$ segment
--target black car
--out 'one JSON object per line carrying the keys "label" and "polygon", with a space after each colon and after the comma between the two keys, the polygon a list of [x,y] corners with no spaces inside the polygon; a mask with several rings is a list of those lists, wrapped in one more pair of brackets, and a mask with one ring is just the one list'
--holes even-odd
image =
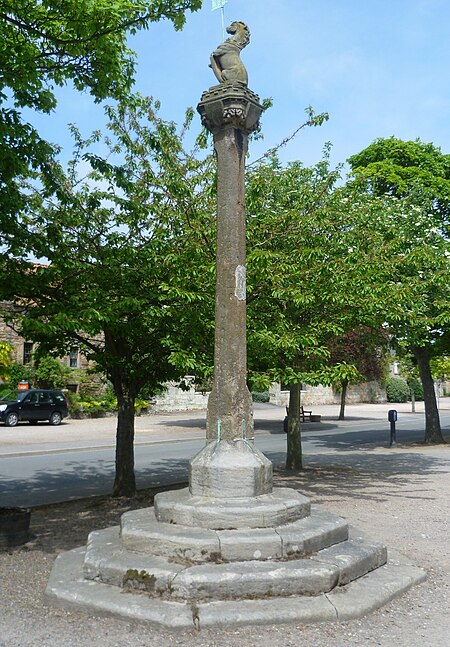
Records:
{"label": "black car", "polygon": [[64,417],[68,416],[68,410],[67,399],[61,391],[57,390],[48,390],[33,389],[29,390],[22,390],[12,391],[0,397],[0,421],[4,422],[6,426],[16,426],[20,420],[26,420],[32,423],[36,423],[41,420],[47,420],[53,425],[59,425]]}

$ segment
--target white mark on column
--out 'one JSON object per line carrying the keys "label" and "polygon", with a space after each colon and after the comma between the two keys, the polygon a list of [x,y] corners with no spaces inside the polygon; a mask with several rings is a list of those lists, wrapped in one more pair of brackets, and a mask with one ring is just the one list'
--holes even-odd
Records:
{"label": "white mark on column", "polygon": [[246,298],[246,268],[242,265],[237,265],[235,272],[235,295],[238,300],[244,301]]}

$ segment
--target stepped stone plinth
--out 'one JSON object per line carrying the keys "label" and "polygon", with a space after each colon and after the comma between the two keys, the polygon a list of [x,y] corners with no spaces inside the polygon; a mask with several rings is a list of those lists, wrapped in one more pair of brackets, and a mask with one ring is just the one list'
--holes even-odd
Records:
{"label": "stepped stone plinth", "polygon": [[125,513],[119,526],[91,533],[86,548],[73,550],[59,556],[54,565],[46,592],[47,603],[101,615],[108,615],[175,628],[200,627],[229,624],[272,624],[290,621],[301,622],[318,622],[356,618],[375,609],[425,578],[423,571],[395,553],[389,560],[385,545],[361,537],[354,531],[350,536],[347,522],[338,516],[313,506],[309,515],[295,521],[271,527],[225,530],[196,527],[157,521],[154,507]]}

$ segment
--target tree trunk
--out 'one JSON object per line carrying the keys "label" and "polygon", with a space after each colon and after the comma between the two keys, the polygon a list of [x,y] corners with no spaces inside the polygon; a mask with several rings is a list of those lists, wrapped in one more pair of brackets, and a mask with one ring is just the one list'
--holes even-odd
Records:
{"label": "tree trunk", "polygon": [[412,347],[412,351],[417,362],[424,394],[425,416],[425,435],[424,442],[427,444],[439,444],[445,442],[442,433],[440,423],[439,413],[437,405],[433,378],[432,377],[430,365],[430,356],[429,349],[425,347]]}
{"label": "tree trunk", "polygon": [[301,429],[300,410],[301,384],[291,384],[289,387],[290,394],[289,401],[288,428],[287,439],[287,447],[286,470],[301,470],[303,466],[302,461]]}
{"label": "tree trunk", "polygon": [[411,402],[411,412],[414,413],[416,412],[415,403],[415,393],[414,388],[412,382],[409,385],[410,390]]}
{"label": "tree trunk", "polygon": [[115,478],[113,490],[113,496],[133,496],[136,492],[136,485],[134,469],[134,439],[135,395],[124,389],[120,388],[116,394],[118,401],[118,415],[116,439],[116,443]]}
{"label": "tree trunk", "polygon": [[338,419],[340,420],[344,420],[345,414],[346,395],[347,391],[348,383],[348,379],[343,379],[341,383],[341,391],[340,406],[340,410]]}

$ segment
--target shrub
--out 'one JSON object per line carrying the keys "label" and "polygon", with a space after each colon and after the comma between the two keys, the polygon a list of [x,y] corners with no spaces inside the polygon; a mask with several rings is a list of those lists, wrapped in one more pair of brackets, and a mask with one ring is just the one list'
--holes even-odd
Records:
{"label": "shrub", "polygon": [[30,367],[25,365],[19,364],[14,361],[8,370],[8,377],[7,381],[3,386],[7,387],[8,391],[17,389],[19,381],[28,381],[31,387],[32,381],[32,372]]}
{"label": "shrub", "polygon": [[[415,378],[414,378],[407,382],[410,389],[412,388],[414,392],[415,400],[418,401],[422,401],[424,398],[423,388],[421,383],[419,379]],[[408,398],[411,399],[411,396]]]}
{"label": "shrub", "polygon": [[71,369],[63,364],[61,361],[54,357],[48,355],[46,356],[40,357],[34,370],[34,378],[39,388],[56,389],[65,387],[71,375]]}
{"label": "shrub", "polygon": [[386,386],[386,390],[387,398],[388,402],[404,403],[410,401],[410,392],[409,387],[403,379],[391,377],[387,379]]}
{"label": "shrub", "polygon": [[264,391],[262,392],[252,392],[252,398],[253,402],[269,402],[269,393],[268,391]]}
{"label": "shrub", "polygon": [[141,415],[142,411],[147,411],[149,406],[149,404],[148,400],[145,400],[141,398],[136,398],[135,403],[135,414],[137,415]]}

